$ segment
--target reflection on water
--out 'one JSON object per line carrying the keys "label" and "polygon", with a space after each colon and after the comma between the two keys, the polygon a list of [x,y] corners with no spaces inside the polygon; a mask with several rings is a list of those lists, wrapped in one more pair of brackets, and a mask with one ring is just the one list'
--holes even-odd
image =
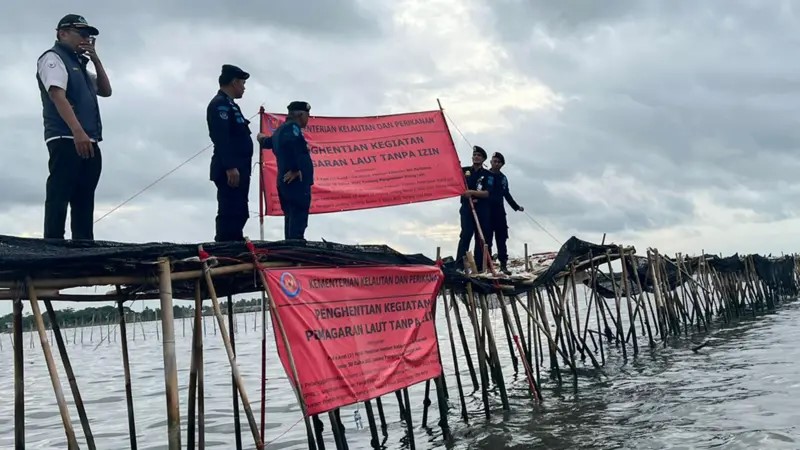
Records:
{"label": "reflection on water", "polygon": [[[615,350],[606,350],[607,365],[601,373],[583,372],[576,388],[566,371],[560,388],[542,372],[544,403],[532,405],[523,371],[514,376],[499,311],[491,313],[503,362],[512,414],[503,414],[498,391],[489,392],[495,409],[488,424],[483,413],[480,391],[474,393],[460,343],[456,342],[470,417],[469,426],[460,421],[459,403],[445,318],[436,318],[451,402],[450,421],[457,449],[610,448],[800,448],[800,422],[800,373],[794,363],[800,356],[800,302],[782,307],[779,312],[676,341],[651,351],[642,339],[640,356],[625,363]],[[98,448],[129,448],[125,390],[119,342],[100,342],[96,332],[92,343],[86,330],[83,345],[72,329],[66,333],[70,355]],[[139,324],[135,341],[128,330],[138,445],[140,449],[166,449],[167,432],[162,349],[156,333],[157,323],[144,323],[145,340]],[[38,338],[24,334],[26,411],[26,440],[28,449],[66,449],[62,424]],[[233,425],[230,369],[219,333],[215,335],[211,318],[206,318],[204,355],[206,440],[208,449],[233,449]],[[266,434],[269,449],[306,449],[304,426],[291,389],[276,356],[272,329],[268,331]],[[238,314],[237,355],[257,422],[260,416],[260,376],[261,333],[253,328],[256,314]],[[3,334],[0,355],[0,449],[13,448],[13,355],[8,334]],[[420,428],[425,383],[410,388],[417,449],[445,448],[439,428],[435,393],[429,412],[428,429]],[[185,328],[179,320],[175,325],[181,403],[182,445],[186,445],[186,421],[192,320],[186,320]],[[355,406],[344,408],[341,413],[350,449],[369,449],[370,433],[362,404],[359,411],[365,428],[356,430],[354,418]],[[407,448],[394,394],[384,397],[384,409],[389,426],[386,448]],[[84,449],[83,435],[63,368],[59,363],[59,373],[77,435]],[[240,416],[244,448],[254,448],[243,411]],[[696,354],[690,348],[705,339],[710,343]],[[326,448],[335,448],[331,435],[327,437]],[[328,417],[323,414],[327,436],[330,432]]]}

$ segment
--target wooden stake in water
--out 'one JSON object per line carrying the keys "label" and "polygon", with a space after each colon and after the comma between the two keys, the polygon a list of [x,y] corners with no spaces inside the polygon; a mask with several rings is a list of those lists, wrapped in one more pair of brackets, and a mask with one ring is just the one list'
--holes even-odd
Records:
{"label": "wooden stake in water", "polygon": [[[242,450],[241,431],[239,413],[238,400],[235,376],[232,371],[231,378],[232,395],[234,419],[234,426],[236,449],[238,450]],[[228,294],[227,301],[228,324],[231,348],[234,356],[236,355],[235,342],[234,310],[232,296]]]}
{"label": "wooden stake in water", "polygon": [[195,280],[195,302],[192,335],[192,343],[188,400],[187,448],[191,449],[195,449],[195,413],[197,401],[199,363],[200,359],[202,332],[200,324],[202,317],[202,296],[200,286],[200,279]]}
{"label": "wooden stake in water", "polygon": [[[448,330],[453,358],[455,372],[461,408],[462,417],[467,424],[468,422],[468,415],[461,379],[455,342],[453,334],[447,299],[447,294],[445,291],[442,296],[445,316]],[[371,413],[371,408],[369,410]]]}
{"label": "wooden stake in water", "polygon": [[23,342],[23,330],[22,313],[23,305],[21,300],[18,296],[13,303],[13,322],[14,344],[14,374],[15,426],[15,450],[25,450],[25,424],[24,377]]}
{"label": "wooden stake in water", "polygon": [[[121,344],[125,383],[126,400],[127,404],[128,420],[131,450],[136,450],[137,446],[135,422],[134,409],[129,359],[127,341],[126,323],[124,309],[124,300],[118,300],[118,307],[120,324]],[[120,293],[120,289],[117,285],[117,292]]]}
{"label": "wooden stake in water", "polygon": [[177,365],[175,349],[171,268],[169,259],[164,257],[158,260],[160,305],[162,314],[162,321],[163,337],[162,342],[166,397],[168,434],[169,450],[181,450],[181,441],[178,384],[177,377]]}
{"label": "wooden stake in water", "polygon": [[50,376],[66,435],[69,450],[77,450],[78,446],[75,434],[72,425],[67,404],[62,389],[57,370],[48,341],[45,327],[41,312],[39,308],[37,295],[33,284],[28,277],[26,281],[28,289],[29,298],[41,344]]}
{"label": "wooden stake in water", "polygon": [[63,364],[79,415],[79,418],[87,441],[87,445],[90,450],[95,450],[96,448],[93,436],[80,392],[62,336],[55,312],[49,299],[44,301],[53,334]]}

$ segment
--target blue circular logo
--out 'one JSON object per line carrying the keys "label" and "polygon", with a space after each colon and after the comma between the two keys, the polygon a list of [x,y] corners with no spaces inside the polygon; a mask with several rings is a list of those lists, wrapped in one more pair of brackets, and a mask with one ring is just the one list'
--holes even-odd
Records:
{"label": "blue circular logo", "polygon": [[280,285],[282,290],[289,298],[293,298],[299,295],[301,289],[299,283],[292,273],[287,272],[283,272],[280,277]]}

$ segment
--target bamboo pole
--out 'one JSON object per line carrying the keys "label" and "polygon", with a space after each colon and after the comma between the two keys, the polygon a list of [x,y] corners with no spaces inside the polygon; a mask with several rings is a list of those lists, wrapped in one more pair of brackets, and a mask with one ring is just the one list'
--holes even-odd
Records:
{"label": "bamboo pole", "polygon": [[202,313],[202,299],[201,294],[200,281],[196,279],[195,286],[195,308],[193,320],[192,341],[192,345],[190,363],[190,374],[188,400],[187,449],[195,449],[195,423],[196,421],[195,412],[197,400],[197,380],[198,376],[199,340],[202,334],[200,321]]}
{"label": "bamboo pole", "polygon": [[[257,448],[262,449],[264,444],[261,440],[259,431],[245,390],[243,381],[236,360],[236,356],[233,351],[227,331],[225,326],[215,288],[207,262],[204,259],[201,264],[204,272],[208,291],[212,301],[213,308],[228,357],[242,402],[250,427]],[[200,253],[203,252],[202,245],[198,247]]]}
{"label": "bamboo pole", "polygon": [[[528,359],[525,353],[524,346],[524,336],[521,332],[520,322],[517,315],[516,325],[510,318],[505,304],[506,303],[502,293],[498,293],[499,301],[502,315],[504,319],[508,324],[509,330],[513,336],[513,339],[516,344],[519,357],[522,361],[523,367],[533,400],[535,404],[540,398],[539,390],[533,377],[532,371],[527,363]],[[511,304],[515,305],[514,301],[515,300],[511,300]],[[515,306],[511,310],[516,310]],[[519,342],[522,338],[522,344]],[[513,347],[511,350],[514,351]]]}
{"label": "bamboo pole", "polygon": [[[576,336],[581,337],[580,315],[578,306],[577,293],[577,287],[575,279],[576,273],[575,265],[573,262],[570,269],[570,280],[573,305],[572,303],[575,318],[574,321],[576,328],[576,333],[573,338]],[[585,341],[582,341],[580,346],[581,360],[584,361],[586,356]],[[573,323],[573,320],[570,316],[570,323]],[[569,309],[570,304],[567,304],[567,308]]]}
{"label": "bamboo pole", "polygon": [[[453,290],[450,291],[453,308],[453,314],[455,317],[457,327],[464,352],[465,357],[473,385],[473,392],[476,392],[480,389],[472,358],[461,317],[459,303]],[[467,310],[467,314],[469,318],[469,313]]]}
{"label": "bamboo pole", "polygon": [[[533,345],[533,361],[535,366],[537,385],[541,386],[540,363],[540,357],[543,353],[541,346],[541,339],[540,330],[533,326],[533,318],[528,315],[527,320],[530,327],[535,328],[535,333],[532,333],[534,342]],[[528,308],[533,311],[534,315],[538,313],[536,308],[533,307],[534,297],[532,290],[528,290],[526,293],[526,298],[528,302]]]}
{"label": "bamboo pole", "polygon": [[158,264],[160,303],[162,318],[162,326],[163,338],[162,342],[166,397],[168,434],[169,450],[181,450],[181,441],[178,384],[177,377],[177,365],[175,347],[171,269],[170,260],[165,257],[161,257]]}
{"label": "bamboo pole", "polygon": [[13,304],[14,364],[14,389],[15,411],[14,416],[15,426],[14,430],[15,436],[15,450],[25,450],[25,412],[24,389],[23,332],[23,326],[22,315],[23,305],[18,293],[18,295]]}
{"label": "bamboo pole", "polygon": [[369,399],[364,402],[367,414],[371,437],[370,444],[373,449],[376,450],[380,449],[380,445],[378,436],[377,431],[377,426],[371,402]]}
{"label": "bamboo pole", "polygon": [[[633,253],[627,256],[629,256],[631,263],[631,267],[635,269],[636,271],[634,278],[639,294],[637,301],[637,311],[640,304],[643,309],[642,317],[643,316],[647,331],[649,347],[652,349],[656,345],[655,343],[650,325],[650,319],[648,315],[648,306],[649,296],[647,296],[640,279],[638,271],[638,264],[637,266]],[[633,315],[637,315],[635,311]]]}
{"label": "bamboo pole", "polygon": [[[241,450],[242,448],[241,430],[237,392],[236,381],[233,371],[231,377],[232,399],[233,404],[232,405],[234,417],[234,430],[236,449]],[[236,355],[235,340],[236,331],[234,324],[234,307],[231,295],[227,295],[228,328],[231,350],[234,356]],[[260,439],[260,432],[259,434],[259,441]]]}
{"label": "bamboo pole", "polygon": [[130,438],[131,450],[137,450],[137,445],[133,398],[132,393],[132,389],[130,368],[128,351],[126,326],[123,301],[118,301],[118,307],[120,324],[121,344],[122,357],[124,372],[126,398],[128,418],[129,434]]}
{"label": "bamboo pole", "polygon": [[[561,381],[560,370],[557,359],[557,355],[560,351],[558,347],[557,342],[550,333],[549,324],[549,320],[544,307],[544,300],[540,290],[536,290],[535,307],[538,314],[534,316],[526,307],[529,315],[548,340],[548,347],[550,359],[551,377],[553,370],[560,384]],[[548,327],[544,327],[538,320],[540,316],[543,323],[548,324]]]}
{"label": "bamboo pole", "polygon": [[620,295],[614,275],[611,257],[611,251],[607,249],[606,253],[607,263],[611,280],[612,287],[614,291],[615,299],[615,306],[617,317],[616,327],[617,333],[617,337],[622,347],[623,359],[627,360],[627,351],[625,343],[625,338],[622,326],[621,307],[621,300]]}
{"label": "bamboo pole", "polygon": [[[527,343],[528,345],[527,350],[527,354],[529,358],[528,362],[529,366],[533,366],[533,349],[535,345],[533,341],[536,339],[533,336],[533,328],[532,323],[530,317],[527,320],[527,328],[528,336]],[[526,242],[524,245],[524,272],[530,272],[528,245]],[[539,381],[539,377],[538,364],[536,368],[537,380],[537,384]]]}
{"label": "bamboo pole", "polygon": [[472,322],[476,344],[476,350],[478,354],[479,372],[480,370],[482,398],[484,405],[484,410],[487,420],[491,418],[491,412],[488,399],[488,390],[489,376],[486,367],[486,358],[482,341],[480,337],[480,328],[477,319],[477,312],[473,295],[471,281],[466,284],[467,297],[466,297],[471,311],[467,311]]}
{"label": "bamboo pole", "polygon": [[[451,347],[451,351],[453,356],[454,367],[461,408],[462,417],[465,423],[468,423],[468,415],[461,379],[458,361],[458,355],[456,351],[456,347],[452,329],[451,320],[449,313],[449,309],[447,301],[447,292],[443,292],[442,296],[444,309]],[[369,411],[371,412],[371,407],[369,407]]]}
{"label": "bamboo pole", "polygon": [[49,300],[43,300],[45,306],[56,343],[68,380],[82,427],[86,438],[88,449],[95,450],[96,446],[80,392],[61,332],[55,312]]}
{"label": "bamboo pole", "polygon": [[[197,398],[198,446],[199,450],[205,450],[205,429],[204,398],[204,356],[203,342],[205,330],[204,326],[201,333],[198,329],[197,344],[197,352],[196,356],[197,362]],[[199,315],[202,320],[202,299],[200,295],[200,279],[196,280],[196,301],[199,297],[200,313]]]}
{"label": "bamboo pole", "polygon": [[75,434],[70,418],[69,412],[59,378],[55,362],[49,344],[42,315],[38,303],[38,297],[29,277],[26,277],[26,281],[30,303],[40,340],[41,345],[45,358],[65,431],[69,450],[77,450],[78,446]]}
{"label": "bamboo pole", "polygon": [[[64,278],[36,279],[34,286],[38,289],[61,289],[90,286],[127,285],[158,285],[159,281],[158,276],[146,275],[113,275],[111,276],[99,276]],[[241,263],[227,266],[215,267],[210,269],[214,276],[238,273],[251,272],[255,267],[254,263]],[[171,274],[171,281],[181,281],[192,280],[203,277],[202,270],[187,270]],[[271,261],[258,263],[262,267],[283,267],[290,264],[286,262]],[[0,281],[0,288],[13,288],[15,283],[11,281]]]}
{"label": "bamboo pole", "polygon": [[[622,277],[624,294],[626,298],[627,307],[630,324],[630,329],[633,334],[633,339],[634,357],[638,356],[639,351],[635,326],[635,317],[631,303],[631,297],[630,286],[628,280],[628,271],[624,260],[625,252],[622,246],[619,246],[620,261],[622,268]],[[623,333],[623,340],[624,338],[624,331]]]}

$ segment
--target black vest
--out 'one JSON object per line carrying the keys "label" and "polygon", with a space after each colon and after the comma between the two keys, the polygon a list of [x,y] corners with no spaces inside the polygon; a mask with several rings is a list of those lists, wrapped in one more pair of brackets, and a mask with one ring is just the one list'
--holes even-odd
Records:
{"label": "black vest", "polygon": [[[86,60],[80,57],[73,51],[57,42],[52,48],[43,53],[40,57],[51,51],[60,56],[67,70],[68,78],[66,93],[66,97],[72,107],[79,122],[88,136],[98,142],[102,141],[102,127],[96,89],[86,69]],[[57,136],[72,136],[72,132],[66,122],[62,119],[37,73],[37,77],[43,108],[44,135],[45,139]]]}

